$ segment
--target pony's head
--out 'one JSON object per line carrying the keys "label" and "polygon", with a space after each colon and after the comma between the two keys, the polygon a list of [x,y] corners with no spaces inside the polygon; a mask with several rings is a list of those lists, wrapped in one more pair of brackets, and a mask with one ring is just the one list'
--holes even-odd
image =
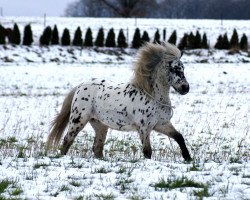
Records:
{"label": "pony's head", "polygon": [[167,42],[161,44],[147,43],[139,49],[138,54],[137,60],[134,67],[134,76],[132,82],[138,87],[146,91],[147,93],[152,94],[153,90],[153,86],[157,78],[160,81],[165,85],[171,86],[179,93],[183,95],[189,93],[189,85],[185,77],[184,72],[184,68],[182,63],[180,59],[182,55],[179,49],[175,46]]}
{"label": "pony's head", "polygon": [[183,63],[179,60],[181,59],[176,59],[170,62],[169,63],[169,79],[168,81],[171,86],[179,93],[183,95],[187,94],[189,91],[189,85],[185,77],[184,72],[184,68]]}

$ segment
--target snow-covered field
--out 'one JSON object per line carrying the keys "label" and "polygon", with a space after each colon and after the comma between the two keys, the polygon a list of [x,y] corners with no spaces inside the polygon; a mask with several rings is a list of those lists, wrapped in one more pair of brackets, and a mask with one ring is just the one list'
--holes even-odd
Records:
{"label": "snow-covered field", "polygon": [[[175,107],[172,121],[175,126],[183,135],[194,160],[186,164],[181,157],[179,148],[175,142],[155,132],[151,134],[153,150],[153,158],[149,160],[144,159],[140,149],[141,145],[137,133],[129,133],[110,130],[107,139],[105,147],[105,158],[101,160],[94,158],[91,149],[94,134],[92,128],[88,125],[78,136],[68,155],[62,157],[58,156],[58,150],[46,152],[44,147],[49,131],[49,125],[54,116],[60,109],[63,100],[66,94],[73,86],[93,78],[102,78],[118,82],[125,82],[129,80],[132,74],[131,67],[135,54],[135,50],[86,49],[54,47],[42,48],[37,46],[29,47],[18,47],[6,46],[0,48],[0,195],[0,199],[156,199],[236,199],[250,199],[250,135],[249,131],[250,73],[249,55],[245,53],[229,55],[224,51],[217,51],[213,50],[205,51],[186,52],[183,57],[186,75],[191,87],[190,91],[186,96],[181,96],[172,91],[171,96],[172,103]],[[85,20],[85,25],[94,24],[97,30],[100,24],[111,19],[92,19],[87,21],[84,19],[67,19],[68,24],[58,18],[57,22],[61,27]],[[193,20],[168,20],[170,26],[178,21],[180,29],[187,32],[191,30]],[[224,21],[224,26],[229,29],[234,26],[240,27],[243,32],[250,33],[250,29],[246,27],[247,21],[231,22],[229,27]],[[13,20],[26,24],[30,19],[36,26],[36,30],[42,29],[42,19],[14,18]],[[201,31],[209,29],[210,20],[194,23],[193,27],[200,26]],[[154,28],[150,20],[137,20],[138,24],[143,22],[146,28]],[[214,27],[214,35],[220,32],[219,26],[220,21],[213,21]],[[120,27],[119,20],[114,20],[112,26]],[[0,20],[4,24],[11,23],[10,18]],[[47,22],[54,23],[55,19],[49,18]],[[165,25],[164,20],[153,20]]]}

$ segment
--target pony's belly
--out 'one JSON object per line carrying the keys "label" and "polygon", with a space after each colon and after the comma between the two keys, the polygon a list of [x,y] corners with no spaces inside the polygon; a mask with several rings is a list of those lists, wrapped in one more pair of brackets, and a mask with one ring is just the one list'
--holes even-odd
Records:
{"label": "pony's belly", "polygon": [[[105,124],[109,126],[109,128],[120,131],[135,131],[135,129],[136,131],[135,126],[131,125],[120,125],[109,123],[110,124]],[[104,122],[103,122],[104,124],[106,123]]]}
{"label": "pony's belly", "polygon": [[122,131],[134,131],[136,130],[136,126],[132,124],[128,123],[116,122],[108,120],[98,118],[100,119],[97,119],[107,126],[112,129]]}
{"label": "pony's belly", "polygon": [[136,130],[136,126],[134,122],[125,115],[121,113],[116,111],[107,110],[101,113],[98,112],[95,116],[94,118],[95,118],[100,121],[107,126],[112,129],[123,131],[131,131]]}

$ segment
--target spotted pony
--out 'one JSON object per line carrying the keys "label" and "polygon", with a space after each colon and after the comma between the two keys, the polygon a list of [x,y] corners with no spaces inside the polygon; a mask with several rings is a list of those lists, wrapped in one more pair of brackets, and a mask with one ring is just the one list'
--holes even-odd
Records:
{"label": "spotted pony", "polygon": [[89,121],[96,134],[94,139],[93,150],[95,157],[99,158],[103,157],[103,149],[107,133],[109,128],[121,131],[138,131],[142,146],[142,150],[145,158],[151,158],[152,152],[150,141],[150,134],[153,130],[173,138],[179,144],[184,160],[192,160],[186,146],[183,136],[174,128],[170,121],[172,114],[172,108],[169,96],[171,86],[179,93],[185,96],[189,91],[189,85],[184,75],[184,70],[182,62],[180,61],[181,53],[178,47],[166,42],[161,44],[147,43],[139,49],[137,59],[134,65],[134,74],[132,78],[129,82],[115,85],[105,80],[93,80],[87,83],[83,83],[76,87],[68,94],[63,103],[61,110],[52,123],[51,131],[48,137],[48,147],[57,147],[68,124],[68,130],[64,138],[60,154],[65,155],[68,151],[78,133],[83,129]]}

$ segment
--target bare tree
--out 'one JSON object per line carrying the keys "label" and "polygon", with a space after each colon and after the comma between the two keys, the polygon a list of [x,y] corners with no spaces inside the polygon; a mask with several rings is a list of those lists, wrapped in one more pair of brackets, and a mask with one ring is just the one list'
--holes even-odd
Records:
{"label": "bare tree", "polygon": [[82,17],[80,16],[91,17],[136,17],[171,18],[203,18],[218,19],[222,18],[227,19],[250,19],[250,12],[245,11],[250,9],[250,1],[248,0],[181,0],[77,0],[69,5],[65,12],[65,16]]}
{"label": "bare tree", "polygon": [[79,17],[83,16],[94,17],[104,17],[102,16],[109,17],[114,17],[108,13],[106,8],[104,4],[99,0],[77,0],[79,1],[72,2],[72,3],[68,5],[67,9],[65,10],[65,14],[66,16]]}
{"label": "bare tree", "polygon": [[68,5],[65,11],[65,16],[78,17],[84,16],[85,12],[84,14],[84,5],[82,1],[77,1],[69,4]]}
{"label": "bare tree", "polygon": [[[125,18],[132,17],[142,17],[146,14],[144,13],[143,12],[143,5],[142,7],[143,0],[114,0],[116,1],[108,0],[99,0],[101,1],[107,6],[115,12],[118,16],[123,17],[127,17]],[[145,2],[145,0],[144,0],[144,4]]]}

